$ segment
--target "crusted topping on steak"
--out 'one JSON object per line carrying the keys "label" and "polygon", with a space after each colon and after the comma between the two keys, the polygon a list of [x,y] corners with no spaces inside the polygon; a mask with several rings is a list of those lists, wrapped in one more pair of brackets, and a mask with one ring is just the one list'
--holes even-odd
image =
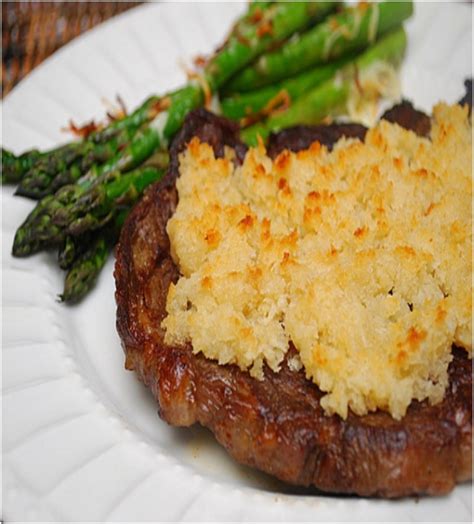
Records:
{"label": "crusted topping on steak", "polygon": [[235,167],[229,154],[217,160],[210,146],[194,138],[180,158],[179,204],[167,227],[172,252],[183,276],[169,290],[166,321],[166,343],[191,343],[194,351],[223,364],[235,363],[255,377],[263,378],[263,361],[274,371],[278,371],[291,340],[299,353],[307,375],[327,394],[321,401],[324,408],[345,418],[349,407],[359,415],[381,407],[400,419],[413,399],[440,402],[445,392],[452,343],[471,348],[470,240],[470,129],[465,108],[439,105],[435,108],[430,141],[384,121],[366,133],[365,142],[341,140],[330,153],[316,141],[310,148],[293,155],[285,150],[272,162],[262,147],[249,150],[242,165]]}

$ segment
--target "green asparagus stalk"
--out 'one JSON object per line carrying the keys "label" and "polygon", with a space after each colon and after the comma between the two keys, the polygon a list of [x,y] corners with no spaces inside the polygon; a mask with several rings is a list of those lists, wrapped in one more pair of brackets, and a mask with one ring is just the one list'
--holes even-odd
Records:
{"label": "green asparagus stalk", "polygon": [[[270,117],[264,122],[253,125],[241,131],[241,137],[243,141],[249,145],[254,146],[257,144],[259,135],[265,142],[271,132],[277,132],[282,129],[297,124],[313,124],[322,121],[325,117],[335,115],[343,112],[344,105],[347,100],[349,93],[349,87],[347,83],[341,83],[333,79],[331,79],[298,100],[287,110],[279,114]],[[307,112],[304,111],[306,106]]]}
{"label": "green asparagus stalk", "polygon": [[81,245],[87,244],[87,240],[81,237],[76,239],[76,238],[68,234],[65,238],[58,252],[58,264],[61,269],[69,269],[74,261],[77,257],[80,250]]}
{"label": "green asparagus stalk", "polygon": [[157,111],[157,105],[160,101],[160,96],[153,95],[145,100],[141,105],[130,114],[115,120],[103,129],[97,130],[87,137],[88,140],[96,144],[107,142],[123,130],[132,130],[140,128],[144,124],[153,119]]}
{"label": "green asparagus stalk", "polygon": [[79,302],[91,289],[95,285],[97,278],[105,264],[111,249],[117,240],[122,226],[129,209],[124,209],[114,215],[113,220],[105,227],[96,231],[87,239],[85,247],[78,257],[73,261],[66,276],[62,295],[60,295],[60,300],[72,304]]}
{"label": "green asparagus stalk", "polygon": [[[105,145],[109,141],[115,138],[123,131],[133,132],[143,124],[150,121],[156,114],[156,106],[160,99],[157,95],[148,98],[144,103],[131,114],[110,123],[106,128],[92,132],[86,139],[61,145],[51,150],[43,152],[32,150],[17,156],[2,148],[2,183],[19,183],[25,175],[33,169],[31,176],[36,175],[40,180],[39,185],[48,183],[41,180],[45,175],[49,179],[83,155],[90,154],[94,147],[101,144]],[[25,186],[25,194],[19,193],[23,196],[30,196]],[[31,198],[37,198],[34,194]]]}
{"label": "green asparagus stalk", "polygon": [[[43,198],[36,206],[16,232],[12,249],[12,254],[17,257],[21,257],[28,256],[52,245],[58,245],[63,242],[65,236],[63,230],[59,227],[51,223],[51,215],[56,207],[61,205],[60,196],[57,192],[55,195],[49,195]],[[59,191],[63,192],[68,190],[70,186],[66,186]],[[42,232],[46,229],[46,233]]]}
{"label": "green asparagus stalk", "polygon": [[224,116],[233,120],[241,121],[241,125],[244,124],[246,119],[258,118],[272,102],[278,100],[283,95],[287,97],[289,102],[299,97],[304,93],[322,83],[330,78],[344,65],[352,58],[348,57],[304,72],[296,76],[270,86],[265,87],[252,91],[234,95],[223,99],[221,102],[221,111]]}
{"label": "green asparagus stalk", "polygon": [[350,52],[359,51],[367,47],[383,34],[389,30],[398,26],[413,14],[413,5],[411,1],[385,1],[385,2],[366,4],[346,8],[343,12],[330,17],[305,33],[298,38],[293,38],[274,52],[261,57],[233,78],[225,88],[230,92],[241,92],[255,89],[294,75],[315,65],[329,62]]}
{"label": "green asparagus stalk", "polygon": [[260,10],[260,16],[255,16],[258,12],[258,4],[250,9],[248,13],[237,22],[230,36],[224,45],[223,49],[215,55],[205,69],[205,74],[212,91],[216,91],[237,71],[274,45],[283,41],[295,32],[308,27],[310,23],[321,19],[337,7],[337,2],[320,1],[316,2],[277,2],[267,5]]}
{"label": "green asparagus stalk", "polygon": [[66,233],[77,236],[99,228],[109,222],[118,208],[128,207],[136,202],[147,186],[163,177],[163,171],[150,166],[144,168],[140,168],[120,176],[105,185],[96,185],[71,204],[56,210],[52,220],[54,224],[63,227]]}
{"label": "green asparagus stalk", "polygon": [[86,173],[95,165],[99,165],[109,161],[127,146],[136,133],[136,128],[129,127],[120,131],[107,142],[95,144],[90,141],[77,142],[70,144],[55,152],[44,157],[36,162],[30,170],[24,174],[16,190],[15,194],[35,199],[39,199],[55,191],[64,185],[73,183]]}
{"label": "green asparagus stalk", "polygon": [[377,62],[385,62],[398,65],[402,59],[406,46],[406,35],[404,29],[400,28],[383,37],[364,53],[353,63],[348,64],[331,79],[300,97],[285,111],[270,117],[263,123],[251,126],[241,132],[241,137],[248,145],[256,145],[258,136],[265,140],[271,132],[275,132],[287,127],[297,124],[313,124],[319,122],[329,115],[334,116],[344,112],[352,90],[357,80],[357,75],[367,70]]}
{"label": "green asparagus stalk", "polygon": [[[31,173],[35,173],[41,181],[38,184],[44,183],[42,179],[49,178],[61,170],[66,168],[79,159],[90,149],[90,145],[86,141],[80,142],[75,141],[58,147],[52,150],[35,155],[33,150],[33,156],[27,153],[29,161],[22,163],[22,167],[20,171],[20,164],[16,162],[17,171],[9,173],[12,181],[15,176],[20,184],[24,177]],[[21,156],[16,158],[20,160]]]}
{"label": "green asparagus stalk", "polygon": [[18,156],[15,155],[7,149],[1,148],[1,184],[15,184],[19,182],[24,174],[30,169],[42,154],[36,149],[28,151]]}
{"label": "green asparagus stalk", "polygon": [[66,276],[63,293],[59,296],[61,301],[71,303],[77,303],[86,295],[95,284],[98,276],[105,264],[109,255],[112,243],[107,234],[98,234],[89,247],[72,265]]}
{"label": "green asparagus stalk", "polygon": [[16,233],[14,240],[12,252],[14,256],[22,257],[27,256],[46,248],[60,245],[64,242],[67,235],[77,236],[91,230],[98,229],[107,223],[112,218],[115,208],[129,205],[136,201],[145,188],[151,183],[159,179],[163,174],[163,170],[151,166],[147,166],[122,174],[118,171],[104,173],[100,184],[82,179],[81,183],[63,187],[54,195],[49,195],[41,200]]}
{"label": "green asparagus stalk", "polygon": [[73,262],[66,276],[63,293],[59,296],[61,301],[71,303],[77,303],[83,298],[94,285],[100,272],[105,264],[109,255],[112,243],[107,234],[98,234],[89,247],[77,260]]}
{"label": "green asparagus stalk", "polygon": [[[58,252],[58,264],[61,269],[69,269],[74,261],[84,250],[91,243],[90,232],[76,237],[68,234]],[[167,169],[169,162],[169,156],[167,152],[162,151],[158,151],[142,165],[143,168],[151,166],[155,167],[156,169],[165,171]]]}
{"label": "green asparagus stalk", "polygon": [[[37,251],[62,243],[67,232],[65,228],[65,220],[61,218],[65,213],[64,209],[76,209],[77,202],[90,202],[92,187],[105,185],[113,179],[119,178],[121,172],[130,170],[146,161],[156,150],[160,143],[159,130],[152,126],[147,126],[138,132],[133,141],[122,151],[100,166],[95,166],[75,184],[63,186],[54,195],[48,195],[39,201],[36,207],[17,230],[13,243],[12,254],[19,257],[29,256]],[[56,217],[55,222],[52,217]]]}

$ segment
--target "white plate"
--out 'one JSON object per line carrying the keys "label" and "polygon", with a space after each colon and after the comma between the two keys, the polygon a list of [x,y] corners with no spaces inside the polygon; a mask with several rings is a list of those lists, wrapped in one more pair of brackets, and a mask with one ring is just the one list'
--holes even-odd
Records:
{"label": "white plate", "polygon": [[[275,480],[234,463],[204,429],[172,429],[158,418],[154,400],[132,373],[124,371],[122,350],[116,333],[112,259],[108,263],[94,292],[79,307],[66,307],[55,300],[62,287],[63,273],[55,267],[50,255],[42,254],[23,260],[10,258],[10,252],[14,231],[33,205],[30,201],[12,196],[12,188],[2,188],[3,212],[2,235],[3,297],[3,519],[10,521],[271,520],[471,520],[471,485],[459,486],[446,498],[392,501],[296,494]],[[152,92],[163,92],[184,82],[184,74],[177,64],[201,52],[209,52],[221,41],[242,4],[177,3],[140,6],[79,38],[41,65],[6,98],[3,105],[3,145],[17,152],[36,146],[44,149],[68,138],[60,130],[70,118],[79,123],[104,112],[103,99],[113,100],[118,92],[131,108]],[[404,93],[426,111],[440,98],[454,103],[463,93],[463,79],[471,74],[471,11],[467,5],[419,4],[416,16],[408,25],[410,45],[402,76]]]}

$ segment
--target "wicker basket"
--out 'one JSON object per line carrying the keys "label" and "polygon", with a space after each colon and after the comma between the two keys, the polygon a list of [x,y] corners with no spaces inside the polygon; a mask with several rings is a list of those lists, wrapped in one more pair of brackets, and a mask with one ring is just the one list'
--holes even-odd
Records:
{"label": "wicker basket", "polygon": [[46,58],[59,48],[81,33],[110,18],[143,2],[64,2],[18,1],[16,2],[2,2],[2,97],[10,91],[21,79]]}

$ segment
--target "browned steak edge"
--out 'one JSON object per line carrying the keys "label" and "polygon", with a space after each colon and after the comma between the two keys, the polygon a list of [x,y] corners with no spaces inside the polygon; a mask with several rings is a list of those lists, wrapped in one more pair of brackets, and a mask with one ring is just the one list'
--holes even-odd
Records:
{"label": "browned steak edge", "polygon": [[[471,478],[472,426],[471,372],[472,364],[463,351],[454,349],[450,370],[450,385],[443,402],[435,406],[413,402],[403,420],[397,422],[384,412],[378,412],[361,417],[350,414],[346,422],[336,416],[325,416],[319,404],[321,393],[315,385],[305,379],[303,372],[291,372],[285,364],[278,374],[266,369],[264,381],[257,381],[234,366],[219,366],[215,362],[193,354],[190,347],[169,347],[164,344],[160,324],[165,315],[166,294],[170,283],[178,278],[178,272],[169,253],[169,243],[165,227],[178,202],[173,180],[177,174],[171,170],[163,181],[151,187],[133,210],[125,223],[118,246],[115,270],[118,331],[125,351],[127,369],[134,369],[158,401],[161,418],[174,425],[188,426],[197,422],[209,428],[234,458],[240,462],[260,469],[290,483],[305,486],[313,485],[327,492],[392,497],[420,494],[443,494],[449,492],[455,484]],[[211,126],[221,126],[218,118],[206,116],[207,134],[214,136]],[[222,132],[218,146],[235,140]],[[200,126],[194,124],[193,133]]]}

